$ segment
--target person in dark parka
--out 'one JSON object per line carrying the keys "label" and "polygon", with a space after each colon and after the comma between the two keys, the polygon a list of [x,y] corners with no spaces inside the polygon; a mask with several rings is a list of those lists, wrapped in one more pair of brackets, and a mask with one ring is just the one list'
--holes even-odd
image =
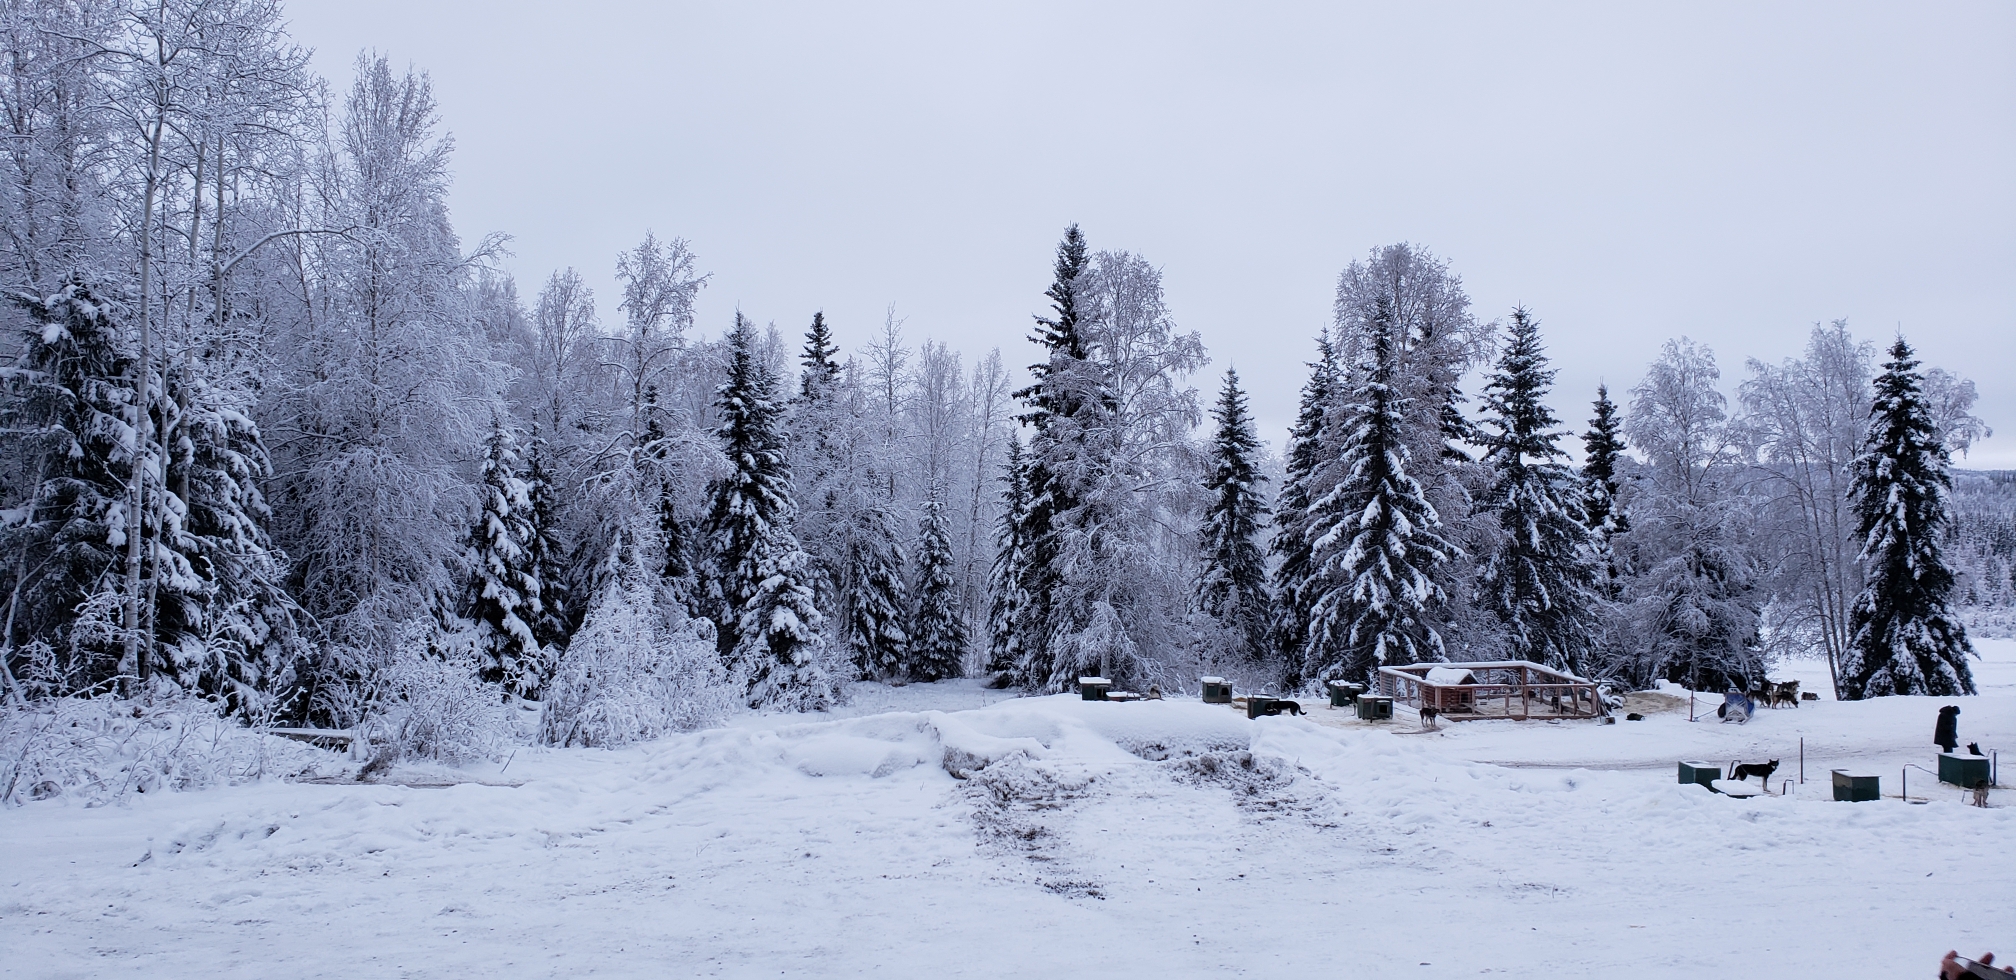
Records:
{"label": "person in dark parka", "polygon": [[1957,717],[1960,712],[1959,707],[1950,705],[1940,708],[1935,728],[1934,742],[1946,753],[1953,753],[1958,745],[1957,730]]}

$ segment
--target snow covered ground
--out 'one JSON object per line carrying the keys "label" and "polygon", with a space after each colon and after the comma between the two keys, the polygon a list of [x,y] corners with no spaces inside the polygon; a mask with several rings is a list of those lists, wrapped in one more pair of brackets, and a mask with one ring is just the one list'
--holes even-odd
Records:
{"label": "snow covered ground", "polygon": [[[1475,722],[1417,735],[1413,719],[1363,725],[1328,711],[1252,722],[1222,707],[1177,700],[1129,704],[1010,698],[968,682],[865,689],[837,718],[769,717],[623,751],[519,751],[508,765],[469,766],[452,787],[269,782],[93,809],[55,799],[0,815],[0,975],[29,977],[1062,976],[1730,976],[1926,976],[1945,949],[2016,951],[2016,791],[1984,811],[1914,770],[1910,792],[1931,802],[1831,803],[1825,771],[1839,765],[1877,772],[1893,797],[1901,765],[1933,763],[1929,739],[1938,699],[1806,703],[1733,726],[1688,720],[1685,706],[1614,725]],[[1962,699],[1961,739],[2016,753],[2016,641],[1987,641],[1980,697]],[[1779,758],[1791,795],[1737,800],[1674,784],[1675,761]],[[1797,742],[1805,737],[1807,784],[1797,784]]]}

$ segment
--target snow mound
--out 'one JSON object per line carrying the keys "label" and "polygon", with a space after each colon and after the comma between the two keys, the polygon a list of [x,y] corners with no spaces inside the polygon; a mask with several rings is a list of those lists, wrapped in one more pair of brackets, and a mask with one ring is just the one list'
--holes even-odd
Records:
{"label": "snow mound", "polygon": [[0,708],[0,804],[63,798],[95,806],[124,799],[133,794],[200,789],[255,781],[268,776],[304,776],[341,769],[340,759],[331,753],[240,725],[239,720],[219,717],[214,704],[200,699],[169,700],[151,706],[106,696],[35,702],[24,708]]}

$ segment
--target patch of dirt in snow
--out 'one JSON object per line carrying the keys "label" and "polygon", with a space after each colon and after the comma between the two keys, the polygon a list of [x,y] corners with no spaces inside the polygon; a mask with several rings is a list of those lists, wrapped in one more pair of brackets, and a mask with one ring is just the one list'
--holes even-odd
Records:
{"label": "patch of dirt in snow", "polygon": [[1164,771],[1177,782],[1198,786],[1219,786],[1228,790],[1241,811],[1265,823],[1285,814],[1300,816],[1319,829],[1329,829],[1338,826],[1336,818],[1347,815],[1336,811],[1327,794],[1320,792],[1303,793],[1299,772],[1278,758],[1259,756],[1246,750],[1208,752],[1201,755],[1169,761],[1163,764]]}
{"label": "patch of dirt in snow", "polygon": [[1245,749],[1248,744],[1244,741],[1237,741],[1205,735],[1201,742],[1185,745],[1172,738],[1130,738],[1123,734],[1115,738],[1115,743],[1128,752],[1147,761],[1158,762],[1174,759],[1188,759],[1211,755],[1218,755]]}
{"label": "patch of dirt in snow", "polygon": [[369,772],[352,767],[352,771],[339,774],[318,776],[296,779],[295,782],[318,785],[355,785],[359,783],[414,788],[446,788],[465,784],[509,788],[515,788],[524,784],[520,781],[501,779],[484,779],[449,767],[432,765],[414,766],[398,765],[376,772]]}
{"label": "patch of dirt in snow", "polygon": [[1647,715],[1684,710],[1689,702],[1686,698],[1671,694],[1653,691],[1631,692],[1625,696],[1623,708],[1613,710],[1613,714],[1622,721],[1624,714],[1633,712]]}
{"label": "patch of dirt in snow", "polygon": [[1065,896],[1104,898],[1101,884],[1071,870],[1066,851],[1069,844],[1061,833],[1069,807],[1086,799],[1096,777],[1089,774],[1067,776],[1018,754],[967,772],[964,791],[973,808],[973,818],[983,844],[1004,855],[1047,866],[1035,881],[1044,888]]}

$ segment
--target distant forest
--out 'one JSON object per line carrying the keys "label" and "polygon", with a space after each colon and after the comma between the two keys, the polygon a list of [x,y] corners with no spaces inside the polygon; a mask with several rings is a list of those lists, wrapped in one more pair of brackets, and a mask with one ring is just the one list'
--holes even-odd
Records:
{"label": "distant forest", "polygon": [[[1333,324],[1310,342],[1299,416],[1277,455],[1263,448],[1234,371],[1192,386],[1209,353],[1165,304],[1161,270],[1138,252],[1101,248],[1071,225],[1051,256],[1048,293],[1031,296],[1031,347],[972,355],[909,333],[893,309],[864,348],[841,351],[818,310],[791,324],[696,323],[694,299],[709,283],[703,244],[645,232],[612,262],[621,295],[596,297],[572,267],[523,287],[501,271],[505,238],[463,239],[449,220],[451,146],[424,73],[361,55],[347,89],[315,77],[272,0],[66,0],[0,4],[0,335],[0,655],[10,700],[181,693],[242,715],[340,727],[448,689],[541,704],[543,737],[556,744],[603,744],[700,725],[742,707],[812,710],[843,701],[853,680],[905,682],[980,675],[1040,693],[1098,673],[1124,686],[1186,689],[1203,673],[1290,691],[1418,660],[1531,659],[1635,689],[1668,679],[1707,688],[1761,681],[1774,657],[1826,656],[1857,694],[1943,689],[1965,634],[1915,631],[1958,607],[1977,630],[2005,636],[2016,622],[2016,473],[1945,472],[1950,458],[1984,437],[1972,382],[1856,337],[1844,322],[1814,326],[1800,358],[1745,362],[1732,404],[1714,351],[1679,337],[1627,389],[1556,393],[1538,310],[1476,312],[1450,264],[1415,244],[1375,246],[1337,276]],[[1953,586],[1886,592],[1888,548],[1953,569]],[[1931,659],[1889,683],[1871,650],[1889,643]]]}

